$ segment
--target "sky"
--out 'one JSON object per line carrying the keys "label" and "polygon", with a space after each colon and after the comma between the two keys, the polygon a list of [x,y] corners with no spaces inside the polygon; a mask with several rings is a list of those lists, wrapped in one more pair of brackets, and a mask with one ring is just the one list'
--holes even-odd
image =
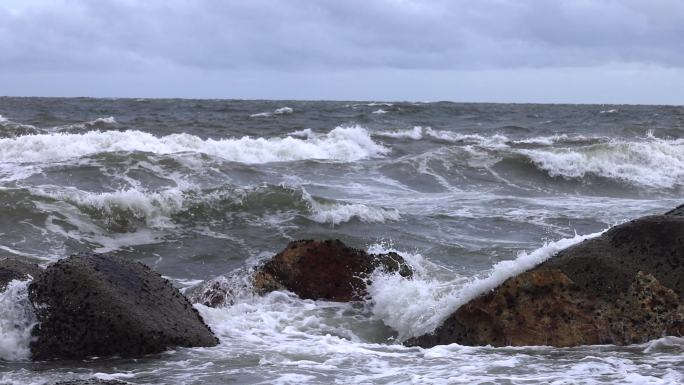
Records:
{"label": "sky", "polygon": [[684,104],[684,0],[239,0],[0,0],[0,95],[15,96],[168,97],[196,98],[382,100],[543,103]]}

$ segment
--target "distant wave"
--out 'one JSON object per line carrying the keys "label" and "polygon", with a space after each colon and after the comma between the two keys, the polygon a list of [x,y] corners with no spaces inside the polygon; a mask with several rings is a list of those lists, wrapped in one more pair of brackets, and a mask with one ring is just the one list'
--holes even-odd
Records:
{"label": "distant wave", "polygon": [[34,135],[0,139],[0,161],[11,162],[49,162],[77,158],[98,153],[139,151],[160,154],[168,154],[192,152],[214,156],[230,161],[252,164],[275,162],[305,160],[328,160],[349,162],[388,154],[390,150],[372,140],[366,129],[358,126],[351,127],[338,127],[325,134],[302,139],[289,137],[255,138],[248,137],[224,139],[205,139],[189,134],[176,134],[160,137],[144,132],[135,130],[119,131],[91,131],[81,134],[59,133]]}
{"label": "distant wave", "polygon": [[19,123],[8,120],[0,115],[0,137],[8,137],[10,138],[28,135],[47,134],[55,132],[65,132],[78,130],[97,129],[105,129],[117,124],[116,120],[112,117],[104,117],[85,122],[52,127],[50,128],[40,128],[32,125]]}
{"label": "distant wave", "polygon": [[408,130],[386,131],[376,132],[375,136],[401,139],[422,140],[426,138],[463,146],[471,153],[476,152],[481,155],[490,155],[495,162],[521,157],[538,169],[553,177],[560,177],[568,179],[581,179],[591,175],[640,186],[660,188],[671,188],[684,185],[684,139],[660,139],[650,133],[645,137],[611,139],[604,137],[588,137],[581,135],[572,136],[564,134],[526,138],[513,140],[504,135],[498,134],[489,136],[476,134],[464,134],[448,131],[440,131],[422,127],[416,127]]}
{"label": "distant wave", "polygon": [[48,130],[48,132],[66,132],[74,130],[95,129],[104,129],[118,124],[114,117],[111,116],[94,119],[94,120],[81,123],[78,123],[61,126],[54,127]]}
{"label": "distant wave", "polygon": [[516,151],[528,157],[533,164],[553,177],[575,178],[580,179],[588,175],[593,175],[623,181],[633,184],[659,188],[672,188],[676,186],[684,186],[684,140],[665,140],[652,138],[639,141],[617,140],[583,147],[563,148],[526,149]]}
{"label": "distant wave", "polygon": [[252,114],[251,113],[250,117],[269,117],[273,115],[282,115],[291,114],[295,111],[291,108],[286,106],[284,107],[278,108],[272,112],[264,112]]}

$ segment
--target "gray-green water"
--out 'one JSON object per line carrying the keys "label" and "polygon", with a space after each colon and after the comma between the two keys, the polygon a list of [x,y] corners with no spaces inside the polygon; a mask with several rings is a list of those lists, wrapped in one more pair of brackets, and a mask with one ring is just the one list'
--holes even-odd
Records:
{"label": "gray-green water", "polygon": [[[57,379],[82,378],[94,375],[140,383],[191,384],[256,383],[682,383],[684,342],[674,337],[631,347],[529,348],[476,348],[453,345],[426,350],[401,347],[399,340],[429,330],[472,293],[490,286],[488,274],[513,274],[522,261],[493,265],[516,257],[542,259],[577,235],[587,235],[640,215],[663,212],[679,204],[684,190],[684,108],[673,106],[539,105],[195,100],[0,98],[0,246],[4,253],[47,263],[84,249],[114,253],[147,263],[182,287],[251,264],[280,250],[290,240],[304,238],[339,238],[353,246],[375,250],[393,249],[407,255],[419,273],[413,283],[394,277],[378,277],[369,303],[352,305],[303,301],[281,292],[258,299],[247,293],[232,307],[200,310],[221,340],[219,348],[185,349],[137,360],[98,359],[80,362],[28,363],[16,357],[25,341],[1,325],[14,315],[0,308],[0,384],[51,383]],[[0,302],[11,305],[21,298],[21,287],[0,296]]]}

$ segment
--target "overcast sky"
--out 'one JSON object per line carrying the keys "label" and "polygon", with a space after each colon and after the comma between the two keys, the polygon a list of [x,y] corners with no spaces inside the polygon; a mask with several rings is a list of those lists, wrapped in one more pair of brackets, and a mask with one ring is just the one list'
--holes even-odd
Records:
{"label": "overcast sky", "polygon": [[667,0],[273,0],[0,0],[0,95],[37,96],[172,97],[275,99],[423,100],[543,102],[684,104],[684,0]]}

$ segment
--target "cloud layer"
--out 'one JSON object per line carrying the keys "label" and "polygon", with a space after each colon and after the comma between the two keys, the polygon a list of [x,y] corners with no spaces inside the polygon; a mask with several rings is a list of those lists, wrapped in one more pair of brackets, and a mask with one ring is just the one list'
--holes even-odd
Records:
{"label": "cloud layer", "polygon": [[0,70],[21,74],[38,73],[47,76],[52,73],[155,74],[183,71],[204,73],[279,72],[291,77],[310,72],[365,72],[385,69],[403,71],[462,72],[487,70],[498,71],[633,67],[678,70],[684,67],[684,2],[676,0],[556,0],[442,0],[426,1],[404,0],[260,0],[238,1],[186,0],[55,0],[5,0],[0,7]]}

